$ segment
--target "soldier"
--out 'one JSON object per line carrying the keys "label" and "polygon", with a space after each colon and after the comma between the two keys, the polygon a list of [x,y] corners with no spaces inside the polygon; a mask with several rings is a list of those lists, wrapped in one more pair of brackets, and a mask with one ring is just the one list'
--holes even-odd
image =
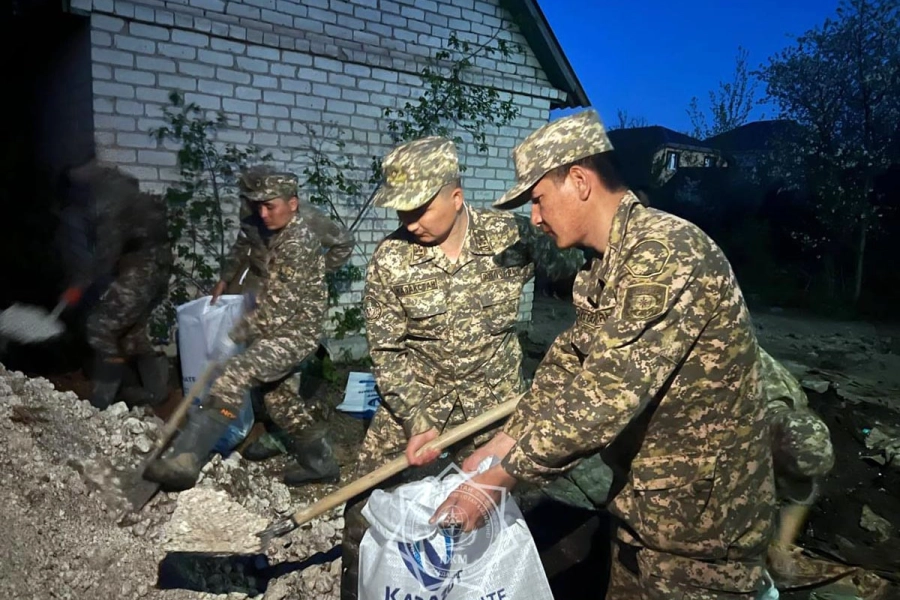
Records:
{"label": "soldier", "polygon": [[211,293],[213,305],[223,293],[234,294],[248,293],[252,295],[258,294],[265,280],[265,266],[266,248],[264,240],[269,234],[268,230],[262,222],[258,214],[253,208],[250,202],[241,198],[240,227],[237,238],[223,264],[219,281]]}
{"label": "soldier", "polygon": [[482,485],[511,488],[520,480],[544,484],[574,468],[582,457],[602,450],[615,474],[609,509],[618,524],[608,598],[746,598],[771,581],[764,569],[765,552],[774,531],[774,482],[765,406],[760,390],[758,348],[747,308],[734,275],[723,253],[699,228],[676,217],[642,205],[619,177],[608,138],[596,111],[590,110],[551,122],[534,132],[514,150],[518,183],[494,204],[507,209],[532,201],[532,221],[550,234],[561,248],[582,244],[604,255],[580,272],[573,291],[577,322],[556,339],[538,369],[531,389],[500,433],[463,463],[466,470],[490,454],[503,460],[456,491],[438,508],[432,521],[455,522],[468,531],[479,525],[486,496],[497,495]]}
{"label": "soldier", "polygon": [[[368,344],[382,403],[375,414],[359,455],[358,474],[367,473],[404,452],[412,465],[421,466],[436,460],[436,453],[419,456],[417,451],[441,432],[458,425],[523,390],[521,349],[516,332],[519,302],[524,284],[532,277],[536,261],[553,274],[576,271],[584,259],[578,250],[560,254],[523,216],[471,208],[464,199],[455,144],[446,138],[428,137],[397,146],[383,161],[384,181],[374,200],[376,206],[396,210],[402,226],[379,244],[368,265],[364,303]],[[358,582],[358,548],[368,525],[361,514],[365,495],[347,504],[342,552],[343,559],[342,598],[356,598]]]}
{"label": "soldier", "polygon": [[800,384],[786,368],[760,347],[760,360],[761,378],[773,443],[773,463],[780,497],[796,501],[812,501],[817,482],[833,468],[835,458],[827,425],[808,406],[808,400]]}
{"label": "soldier", "polygon": [[90,238],[84,227],[92,228],[94,241],[92,252],[74,242],[73,228],[68,230],[67,257],[73,272],[71,284],[62,297],[71,305],[78,304],[87,288],[92,288],[101,294],[99,302],[89,312],[86,325],[87,342],[94,351],[91,403],[101,411],[115,401],[128,362],[136,363],[143,387],[132,392],[130,400],[136,403],[156,404],[166,399],[168,372],[166,356],[155,353],[148,335],[148,323],[152,311],[165,298],[173,259],[168,236],[166,206],[162,197],[140,192],[137,180],[113,167],[93,160],[69,171],[69,180],[88,196],[89,206],[78,238]]}
{"label": "soldier", "polygon": [[225,361],[221,374],[214,382],[201,410],[191,416],[186,426],[173,443],[171,453],[149,466],[144,477],[174,490],[188,489],[195,484],[201,468],[214,445],[240,410],[246,390],[260,387],[272,420],[290,435],[290,451],[299,465],[286,469],[284,482],[293,486],[315,481],[337,481],[339,470],[322,423],[316,420],[313,407],[300,399],[297,366],[317,348],[322,331],[327,302],[325,275],[327,269],[336,269],[347,261],[352,251],[352,235],[313,207],[298,201],[298,182],[294,175],[274,172],[266,168],[255,168],[243,174],[240,180],[241,195],[254,204],[266,230],[266,280],[255,310],[241,319],[230,337],[247,349]]}

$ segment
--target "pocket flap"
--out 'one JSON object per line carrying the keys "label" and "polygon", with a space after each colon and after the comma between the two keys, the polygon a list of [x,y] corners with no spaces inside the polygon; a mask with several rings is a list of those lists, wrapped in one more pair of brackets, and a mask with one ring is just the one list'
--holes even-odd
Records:
{"label": "pocket flap", "polygon": [[481,291],[479,297],[482,308],[486,308],[508,302],[518,302],[520,296],[520,292],[518,286],[514,289],[508,289],[512,286],[505,285],[501,286],[497,285],[490,289]]}
{"label": "pocket flap", "polygon": [[669,455],[665,456],[637,459],[632,462],[632,484],[635,491],[654,491],[679,488],[701,480],[710,480],[714,478],[717,460],[716,456],[700,456]]}
{"label": "pocket flap", "polygon": [[400,300],[408,317],[412,319],[423,319],[445,313],[447,310],[444,295],[441,291],[436,290],[400,298]]}

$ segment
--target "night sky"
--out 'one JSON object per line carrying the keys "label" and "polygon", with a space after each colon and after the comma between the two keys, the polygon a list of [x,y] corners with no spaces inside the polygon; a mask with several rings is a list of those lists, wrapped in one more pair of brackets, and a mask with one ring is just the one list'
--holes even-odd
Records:
{"label": "night sky", "polygon": [[[833,16],[839,0],[694,0],[687,2],[668,0],[539,0],[540,5],[593,105],[608,124],[615,124],[617,109],[626,109],[631,116],[645,118],[650,125],[660,125],[689,133],[691,126],[686,111],[692,96],[698,96],[704,108],[708,102],[708,91],[717,87],[719,80],[730,80],[739,44],[748,49],[750,66],[753,70],[772,55],[791,44],[791,37],[802,34]],[[777,117],[770,105],[755,108],[752,119]],[[764,97],[764,85],[758,84],[757,95]]]}

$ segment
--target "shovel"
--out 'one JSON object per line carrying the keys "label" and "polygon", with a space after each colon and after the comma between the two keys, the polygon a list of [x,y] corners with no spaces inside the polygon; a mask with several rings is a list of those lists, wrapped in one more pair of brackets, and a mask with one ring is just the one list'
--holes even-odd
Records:
{"label": "shovel", "polygon": [[40,343],[57,337],[65,331],[65,325],[59,321],[59,317],[68,304],[63,298],[49,314],[46,310],[38,306],[15,303],[0,314],[0,336],[4,337],[19,343],[26,344]]}
{"label": "shovel", "polygon": [[156,446],[137,471],[130,487],[124,494],[130,507],[120,515],[119,520],[132,512],[139,512],[152,498],[160,488],[160,484],[146,480],[142,477],[145,471],[162,453],[168,446],[177,431],[180,424],[186,415],[194,399],[200,396],[209,382],[219,365],[211,360],[201,375],[193,384],[170,416],[163,429]]}
{"label": "shovel", "polygon": [[[260,519],[233,502],[223,499],[197,498],[196,507],[183,515],[184,527],[174,532],[167,545],[169,551],[205,554],[257,554],[263,551],[274,538],[284,536],[293,530],[406,469],[410,465],[404,454],[319,500],[310,506],[296,512],[288,518],[259,531]],[[510,415],[521,397],[519,396],[495,407],[433,440],[424,446],[422,451],[433,449],[442,450],[477,433],[481,430]]]}
{"label": "shovel", "polygon": [[[278,522],[256,534],[260,539],[260,548],[264,550],[274,538],[283,536],[304,524],[397,474],[409,467],[409,462],[404,454],[321,499],[310,506],[296,512],[288,518]],[[482,414],[447,432],[425,445],[421,451],[433,449],[443,450],[477,433],[482,429],[512,414],[522,395],[496,406]]]}

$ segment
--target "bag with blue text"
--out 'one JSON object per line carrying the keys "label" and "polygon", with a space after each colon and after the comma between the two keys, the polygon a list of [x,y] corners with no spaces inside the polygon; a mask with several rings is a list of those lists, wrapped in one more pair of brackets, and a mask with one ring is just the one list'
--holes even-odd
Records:
{"label": "bag with blue text", "polygon": [[[194,382],[203,372],[210,361],[221,362],[243,350],[230,339],[229,333],[243,315],[245,298],[239,295],[222,295],[214,305],[209,295],[176,307],[178,333],[178,347],[181,365],[183,394],[187,394]],[[212,449],[226,457],[248,435],[254,424],[254,415],[251,397],[248,391],[239,414]],[[195,399],[190,410],[194,411],[206,397],[212,384],[212,379]]]}
{"label": "bag with blue text", "polygon": [[[477,493],[481,513],[486,515],[484,526],[470,533],[462,533],[428,524],[429,520],[437,508],[458,485],[472,476],[452,467],[443,474],[403,485],[390,492],[374,490],[362,512],[371,525],[360,544],[358,600],[553,600],[550,587],[531,534],[518,507],[511,496],[505,495],[496,503]],[[479,467],[479,472],[489,467],[492,459],[486,459]]]}

